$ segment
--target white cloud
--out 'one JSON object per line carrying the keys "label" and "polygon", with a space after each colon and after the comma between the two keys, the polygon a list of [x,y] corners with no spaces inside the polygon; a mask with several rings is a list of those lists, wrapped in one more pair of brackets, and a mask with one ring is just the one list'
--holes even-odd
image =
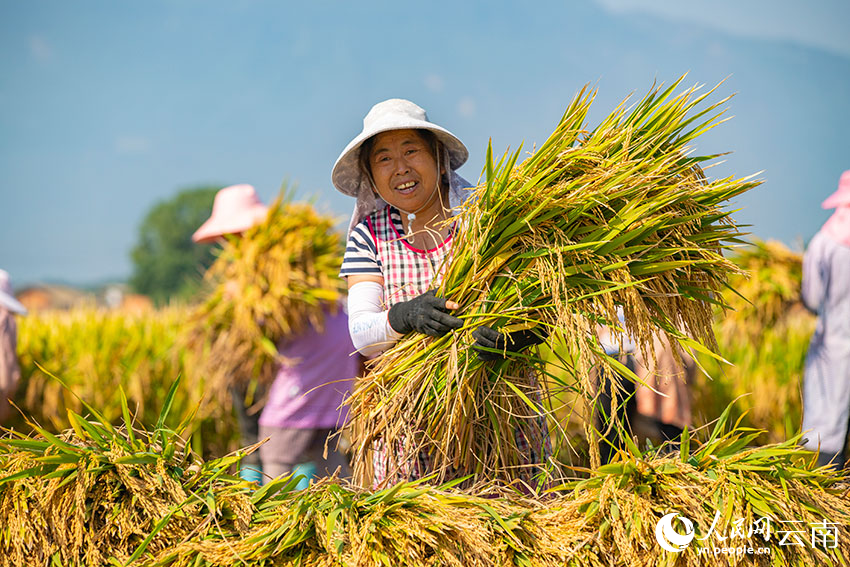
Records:
{"label": "white cloud", "polygon": [[469,118],[475,115],[476,111],[476,104],[475,100],[471,97],[467,96],[460,99],[457,105],[457,110],[460,115],[465,118]]}
{"label": "white cloud", "polygon": [[133,136],[119,136],[115,141],[115,151],[119,154],[138,154],[147,152],[151,146],[149,139]]}
{"label": "white cloud", "polygon": [[847,30],[847,24],[850,20],[850,3],[845,0],[820,0],[812,2],[803,2],[799,0],[716,0],[710,2],[690,2],[678,0],[596,0],[607,12],[618,15],[640,13],[650,14],[674,21],[693,23],[708,28],[743,37],[789,41],[829,51],[850,58],[850,34]]}
{"label": "white cloud", "polygon": [[52,58],[52,49],[44,37],[37,35],[29,36],[29,47],[31,55],[38,61],[46,61]]}
{"label": "white cloud", "polygon": [[424,79],[424,83],[426,87],[431,91],[437,93],[441,92],[444,86],[444,82],[443,78],[439,75],[435,74],[428,74]]}

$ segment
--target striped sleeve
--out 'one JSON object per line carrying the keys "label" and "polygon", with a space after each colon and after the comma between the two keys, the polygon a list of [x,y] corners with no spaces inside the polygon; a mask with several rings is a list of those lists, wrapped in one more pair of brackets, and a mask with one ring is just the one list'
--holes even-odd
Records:
{"label": "striped sleeve", "polygon": [[383,275],[381,262],[377,252],[375,240],[366,219],[357,224],[350,234],[340,272],[340,277],[346,277],[352,275],[374,275],[379,276]]}

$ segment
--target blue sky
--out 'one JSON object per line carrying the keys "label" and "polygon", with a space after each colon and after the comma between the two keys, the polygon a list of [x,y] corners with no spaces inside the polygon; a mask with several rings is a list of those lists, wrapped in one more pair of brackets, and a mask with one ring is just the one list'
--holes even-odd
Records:
{"label": "blue sky", "polygon": [[341,149],[360,129],[363,116],[373,104],[390,97],[406,97],[425,107],[432,119],[453,131],[470,147],[470,161],[461,171],[468,179],[478,179],[489,138],[496,152],[545,140],[574,93],[589,83],[599,88],[591,123],[612,109],[628,93],[644,94],[655,80],[669,82],[688,71],[687,84],[722,84],[720,94],[737,94],[728,105],[732,119],[699,141],[698,152],[732,152],[709,175],[745,175],[761,171],[765,184],[738,200],[736,218],[759,237],[780,239],[789,244],[809,239],[829,215],[818,204],[835,189],[841,172],[850,168],[850,32],[850,3],[838,0],[805,3],[789,0],[686,2],[667,0],[626,0],[510,2],[401,2],[145,1],[0,1],[0,267],[9,271],[16,286],[39,281],[63,281],[82,284],[127,277],[132,269],[129,255],[141,220],[154,203],[195,185],[251,183],[268,202],[286,179],[297,182],[302,197],[316,197],[320,207],[345,219],[353,201],[333,191],[330,169]]}

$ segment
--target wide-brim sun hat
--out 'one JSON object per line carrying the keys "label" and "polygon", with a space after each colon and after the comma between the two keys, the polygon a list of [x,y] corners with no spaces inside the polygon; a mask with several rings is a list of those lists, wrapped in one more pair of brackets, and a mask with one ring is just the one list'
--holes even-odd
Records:
{"label": "wide-brim sun hat", "polygon": [[846,170],[841,176],[839,182],[838,189],[823,202],[821,206],[825,209],[830,209],[845,206],[850,206],[850,170]]}
{"label": "wide-brim sun hat", "polygon": [[456,136],[446,129],[429,121],[425,110],[409,100],[401,99],[389,99],[373,106],[363,120],[363,130],[345,148],[335,162],[332,172],[332,182],[337,189],[344,194],[356,197],[361,196],[361,187],[372,191],[360,168],[359,161],[361,147],[366,140],[380,133],[394,130],[413,129],[421,129],[431,131],[445,147],[449,156],[449,167],[453,172],[465,163],[469,155],[467,148]]}
{"label": "wide-brim sun hat", "polygon": [[261,202],[253,186],[245,184],[240,184],[223,188],[215,195],[211,217],[199,227],[192,236],[192,241],[200,243],[210,242],[224,235],[244,232],[264,220],[268,213],[268,207]]}
{"label": "wide-brim sun hat", "polygon": [[0,269],[0,308],[3,308],[11,312],[23,315],[27,314],[27,308],[14,297],[8,273],[4,270]]}

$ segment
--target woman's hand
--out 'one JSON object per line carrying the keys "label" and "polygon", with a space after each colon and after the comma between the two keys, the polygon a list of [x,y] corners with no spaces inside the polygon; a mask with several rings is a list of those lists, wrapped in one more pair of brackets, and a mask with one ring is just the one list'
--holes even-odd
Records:
{"label": "woman's hand", "polygon": [[476,352],[479,359],[485,361],[504,359],[504,352],[519,352],[530,346],[545,342],[546,338],[538,335],[534,329],[519,330],[509,334],[502,333],[483,325],[474,330],[472,335],[476,340],[472,347]]}
{"label": "woman's hand", "polygon": [[402,335],[414,331],[435,337],[443,336],[453,329],[457,329],[463,326],[462,320],[449,314],[450,310],[458,309],[459,305],[455,302],[436,296],[433,289],[408,301],[398,303],[389,308],[388,317],[391,328]]}

